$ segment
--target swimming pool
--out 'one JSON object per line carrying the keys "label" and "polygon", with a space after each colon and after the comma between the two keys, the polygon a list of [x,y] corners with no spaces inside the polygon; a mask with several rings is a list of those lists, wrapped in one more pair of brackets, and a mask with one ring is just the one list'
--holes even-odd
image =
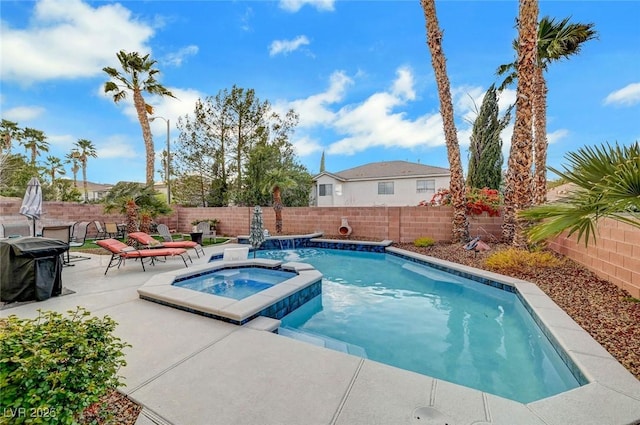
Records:
{"label": "swimming pool", "polygon": [[299,330],[307,335],[324,336],[362,348],[370,359],[437,378],[449,381],[525,403],[554,395],[579,386],[579,381],[572,373],[514,292],[486,285],[432,268],[394,255],[308,248],[282,251],[258,251],[258,257],[309,263],[323,274],[322,295],[281,319],[283,327]]}
{"label": "swimming pool", "polygon": [[205,293],[222,296],[238,300],[240,300],[256,294],[277,284],[296,276],[294,272],[255,267],[245,267],[243,268],[237,268],[223,269],[200,274],[176,280],[173,285]]}

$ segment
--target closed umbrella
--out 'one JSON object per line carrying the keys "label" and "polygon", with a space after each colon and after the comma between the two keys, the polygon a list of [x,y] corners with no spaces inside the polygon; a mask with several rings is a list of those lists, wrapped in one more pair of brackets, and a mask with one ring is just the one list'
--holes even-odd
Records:
{"label": "closed umbrella", "polygon": [[19,212],[33,221],[33,236],[36,236],[35,224],[36,220],[40,219],[42,212],[42,188],[39,181],[35,176],[28,183],[25,195]]}

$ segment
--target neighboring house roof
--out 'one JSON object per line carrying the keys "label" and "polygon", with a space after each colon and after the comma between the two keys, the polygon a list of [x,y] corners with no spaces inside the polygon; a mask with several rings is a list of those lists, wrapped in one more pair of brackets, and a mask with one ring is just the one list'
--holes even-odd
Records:
{"label": "neighboring house roof", "polygon": [[315,176],[313,180],[317,180],[321,175],[327,175],[342,181],[346,181],[388,178],[399,178],[445,176],[450,176],[450,169],[405,161],[385,161],[383,162],[377,162],[366,164],[338,172],[333,173],[323,172]]}

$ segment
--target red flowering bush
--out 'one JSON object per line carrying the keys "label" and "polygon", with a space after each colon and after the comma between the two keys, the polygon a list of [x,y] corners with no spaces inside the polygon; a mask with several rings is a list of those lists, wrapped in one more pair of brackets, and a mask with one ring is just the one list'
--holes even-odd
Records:
{"label": "red flowering bush", "polygon": [[[472,215],[480,215],[486,211],[489,216],[499,216],[502,203],[502,199],[500,194],[497,190],[485,188],[481,189],[467,188],[466,193],[466,206],[467,214]],[[439,189],[429,202],[423,200],[417,205],[422,206],[428,206],[451,205],[451,192],[447,189]]]}

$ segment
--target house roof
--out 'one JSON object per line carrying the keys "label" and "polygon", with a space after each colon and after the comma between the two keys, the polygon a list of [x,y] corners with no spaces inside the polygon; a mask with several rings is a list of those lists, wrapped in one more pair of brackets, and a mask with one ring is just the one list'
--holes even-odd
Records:
{"label": "house roof", "polygon": [[322,175],[328,175],[343,181],[352,180],[361,180],[387,178],[429,177],[436,176],[446,176],[450,175],[450,169],[405,161],[385,161],[383,162],[376,162],[363,165],[334,173],[324,172],[317,175],[314,179],[316,179]]}

